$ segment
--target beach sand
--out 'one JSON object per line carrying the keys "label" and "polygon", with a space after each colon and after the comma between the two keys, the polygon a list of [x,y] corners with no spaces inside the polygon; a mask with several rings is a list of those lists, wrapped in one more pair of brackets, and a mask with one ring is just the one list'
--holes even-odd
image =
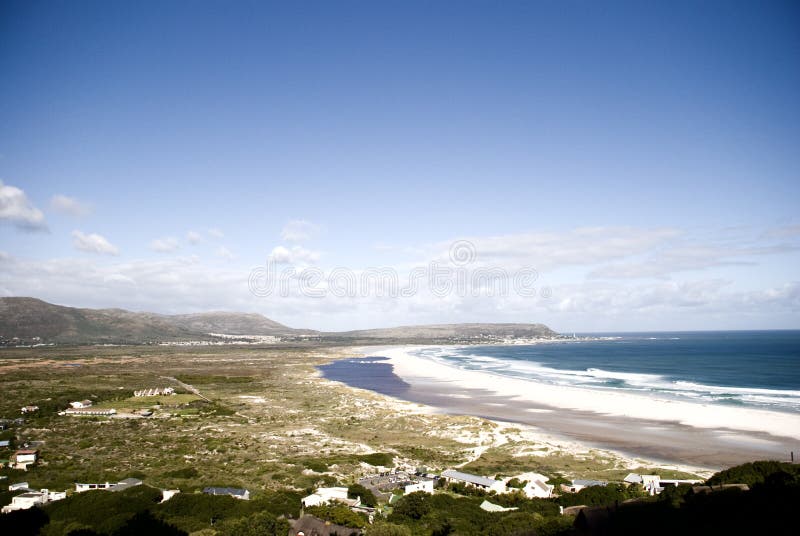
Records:
{"label": "beach sand", "polygon": [[548,385],[494,375],[486,372],[462,370],[415,356],[409,351],[420,347],[369,347],[359,349],[364,356],[382,356],[388,358],[397,382],[388,394],[396,398],[427,405],[440,412],[481,417],[495,421],[526,426],[529,432],[550,443],[570,442],[616,452],[622,455],[686,469],[718,469],[757,459],[789,460],[790,451],[800,446],[800,416],[794,414],[666,400],[625,393],[602,392],[583,388]]}

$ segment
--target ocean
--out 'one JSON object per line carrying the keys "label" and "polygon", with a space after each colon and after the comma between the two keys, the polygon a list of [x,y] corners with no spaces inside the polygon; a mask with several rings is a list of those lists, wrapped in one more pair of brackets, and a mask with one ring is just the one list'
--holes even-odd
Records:
{"label": "ocean", "polygon": [[[423,359],[458,369],[478,371],[545,384],[634,393],[663,398],[711,404],[757,408],[800,413],[800,330],[782,331],[668,332],[636,333],[577,334],[577,340],[523,345],[438,346],[410,349],[409,353]],[[391,365],[383,363],[378,352],[374,357],[339,361],[319,368],[327,378],[402,398],[409,385],[393,374]]]}
{"label": "ocean", "polygon": [[660,397],[714,404],[745,406],[781,411],[800,412],[800,331],[728,331],[721,332],[619,333],[581,335],[585,340],[529,345],[446,347],[420,349],[415,352],[418,356],[451,366],[550,384],[607,390],[621,390]]}

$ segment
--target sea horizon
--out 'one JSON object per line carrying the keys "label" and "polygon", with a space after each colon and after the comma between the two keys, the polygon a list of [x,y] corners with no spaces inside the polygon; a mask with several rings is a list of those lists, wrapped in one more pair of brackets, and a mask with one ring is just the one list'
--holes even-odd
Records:
{"label": "sea horizon", "polygon": [[[556,435],[659,460],[715,466],[722,460],[733,462],[761,455],[788,459],[793,446],[800,440],[800,376],[795,365],[800,354],[800,330],[733,331],[604,333],[585,339],[567,339],[528,344],[439,345],[363,348],[364,357],[342,360],[318,367],[326,378],[412,402],[429,405],[444,413],[467,414],[530,425]],[[627,430],[623,441],[616,430]]]}

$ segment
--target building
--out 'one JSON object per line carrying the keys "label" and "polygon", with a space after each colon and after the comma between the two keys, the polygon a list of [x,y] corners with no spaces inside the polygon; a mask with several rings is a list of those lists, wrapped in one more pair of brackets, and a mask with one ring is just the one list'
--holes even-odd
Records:
{"label": "building", "polygon": [[91,400],[86,399],[86,400],[70,402],[70,406],[74,409],[79,409],[92,407],[93,403]]}
{"label": "building", "polygon": [[226,487],[207,487],[203,489],[203,493],[214,495],[226,495],[231,496],[238,499],[245,500],[250,500],[250,494],[249,490],[245,489],[234,488]]}
{"label": "building", "polygon": [[528,481],[523,489],[523,493],[529,498],[550,498],[554,489],[554,486],[546,483],[546,482],[539,479],[533,479]]}
{"label": "building", "polygon": [[76,483],[75,486],[76,487],[75,491],[78,493],[95,490],[120,491],[143,484],[142,480],[132,478],[128,478],[116,483],[111,483],[107,482],[103,483]]}
{"label": "building", "polygon": [[35,412],[39,410],[39,407],[34,405],[28,405],[30,406],[25,406],[21,408],[21,413],[25,414],[27,413],[31,413]]}
{"label": "building", "polygon": [[481,509],[488,512],[502,512],[515,511],[519,509],[516,507],[503,507],[499,505],[490,502],[484,499],[480,506]]}
{"label": "building", "polygon": [[335,536],[352,535],[359,536],[363,534],[362,530],[339,525],[326,521],[320,519],[310,515],[304,515],[299,519],[292,522],[292,528],[288,531],[288,536]]}
{"label": "building", "polygon": [[666,486],[678,486],[682,484],[686,484],[693,485],[698,484],[701,480],[666,479],[662,480],[659,475],[641,475],[634,473],[630,473],[625,477],[624,482],[628,484],[640,484],[646,492],[651,495],[660,494]]}
{"label": "building", "polygon": [[170,387],[163,388],[155,388],[145,389],[134,391],[134,397],[166,396],[172,395],[175,393],[174,388]]}
{"label": "building", "polygon": [[66,492],[50,492],[46,488],[39,491],[27,490],[21,494],[12,498],[12,502],[1,509],[2,513],[8,513],[12,511],[29,509],[34,506],[43,505],[50,502],[60,500],[66,498]]}
{"label": "building", "polygon": [[404,493],[408,494],[416,492],[423,492],[431,494],[434,492],[434,481],[425,479],[421,481],[406,485],[404,488]]}
{"label": "building", "polygon": [[12,466],[17,469],[27,470],[28,466],[33,465],[38,461],[38,450],[34,449],[22,449],[16,451],[12,457]]}
{"label": "building", "polygon": [[20,483],[15,483],[8,486],[8,490],[11,491],[15,491],[22,490],[33,491],[29,489],[29,483],[27,482],[18,482]]}
{"label": "building", "polygon": [[609,483],[605,481],[577,479],[573,480],[571,484],[561,484],[561,489],[566,492],[575,493],[587,487],[598,486],[605,486]]}
{"label": "building", "polygon": [[180,493],[180,489],[173,489],[171,490],[162,490],[162,498],[161,503],[165,502],[169,500],[176,495]]}
{"label": "building", "polygon": [[355,499],[348,498],[348,489],[345,487],[326,487],[316,489],[314,493],[300,500],[303,508],[325,504],[332,502],[339,502],[351,507],[359,506],[361,503],[360,497]]}
{"label": "building", "polygon": [[[520,489],[524,495],[529,498],[548,498],[552,496],[554,486],[546,483],[549,478],[541,474],[531,472],[522,474],[503,480],[507,485],[510,480],[515,479],[521,482],[525,482],[524,487]],[[510,487],[507,491],[514,491]]]}
{"label": "building", "polygon": [[67,415],[78,416],[112,416],[117,413],[115,409],[108,409],[88,407],[89,408],[69,408],[59,414]]}
{"label": "building", "polygon": [[504,482],[485,477],[474,475],[453,470],[446,470],[441,473],[441,477],[445,479],[447,482],[464,484],[488,491],[494,491],[497,493],[503,493],[507,490]]}
{"label": "building", "polygon": [[10,440],[0,440],[0,448],[10,448]]}

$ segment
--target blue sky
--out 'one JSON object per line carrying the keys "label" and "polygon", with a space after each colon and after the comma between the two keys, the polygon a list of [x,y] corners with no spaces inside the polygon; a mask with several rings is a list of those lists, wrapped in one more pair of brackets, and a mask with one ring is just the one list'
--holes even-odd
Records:
{"label": "blue sky", "polygon": [[[474,321],[543,321],[562,331],[800,327],[800,219],[797,208],[800,197],[800,7],[794,2],[287,2],[8,2],[0,7],[0,258],[0,294],[34,296],[68,305],[176,312],[218,309],[257,311],[297,327],[344,329],[408,323]],[[451,243],[468,239],[476,255],[473,267],[501,267],[507,274],[534,266],[551,296],[435,296],[422,292],[409,297],[253,296],[247,284],[252,268],[273,260],[283,268],[347,268],[357,274],[370,267],[391,267],[402,279],[409,270],[448,257]]]}

